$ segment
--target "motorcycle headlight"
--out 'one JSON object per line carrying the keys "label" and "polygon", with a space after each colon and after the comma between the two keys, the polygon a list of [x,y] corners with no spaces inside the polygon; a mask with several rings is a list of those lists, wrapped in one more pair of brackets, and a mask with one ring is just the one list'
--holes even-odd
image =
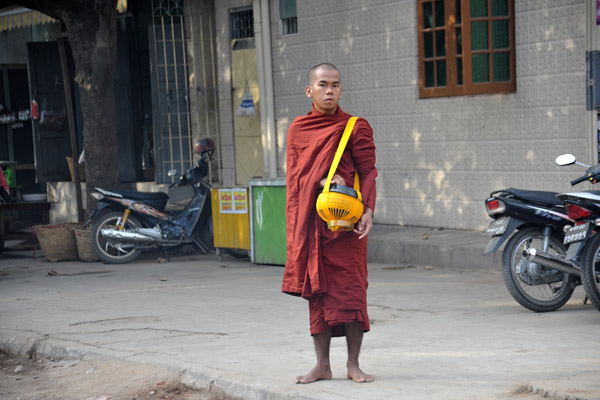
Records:
{"label": "motorcycle headlight", "polygon": [[98,201],[102,200],[105,196],[102,194],[97,192],[93,192],[91,195],[92,197]]}

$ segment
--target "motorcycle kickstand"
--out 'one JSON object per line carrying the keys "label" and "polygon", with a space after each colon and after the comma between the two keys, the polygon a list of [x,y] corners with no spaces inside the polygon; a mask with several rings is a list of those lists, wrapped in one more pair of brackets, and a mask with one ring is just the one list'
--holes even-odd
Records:
{"label": "motorcycle kickstand", "polygon": [[162,251],[165,259],[167,259],[170,263],[171,261],[170,255],[166,247],[162,247]]}

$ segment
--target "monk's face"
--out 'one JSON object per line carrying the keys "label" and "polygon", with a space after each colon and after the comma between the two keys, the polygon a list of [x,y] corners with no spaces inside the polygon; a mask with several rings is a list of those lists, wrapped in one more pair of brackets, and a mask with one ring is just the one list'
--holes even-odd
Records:
{"label": "monk's face", "polygon": [[309,85],[305,88],[305,92],[308,97],[313,99],[313,103],[317,111],[324,114],[334,114],[336,110],[342,91],[340,80],[340,75],[338,71],[332,69],[318,68],[314,73],[313,78]]}

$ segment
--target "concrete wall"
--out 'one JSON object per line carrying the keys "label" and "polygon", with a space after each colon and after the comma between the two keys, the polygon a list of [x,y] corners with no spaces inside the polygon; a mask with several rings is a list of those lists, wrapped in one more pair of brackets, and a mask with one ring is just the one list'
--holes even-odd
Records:
{"label": "concrete wall", "polygon": [[391,0],[328,2],[317,0],[298,1],[298,34],[282,37],[277,28],[277,1],[272,1],[273,64],[280,170],[285,166],[285,132],[294,117],[309,112],[310,102],[303,93],[308,68],[320,62],[332,62],[340,68],[342,75],[343,97],[340,104],[344,111],[367,118],[374,129],[379,174],[377,204],[375,219],[376,223],[471,229],[480,229],[489,223],[482,203],[491,191],[505,187],[517,187],[541,190],[569,190],[567,182],[584,172],[575,166],[559,170],[553,163],[555,155],[569,151],[585,162],[592,162],[590,146],[594,132],[586,123],[589,118],[585,103],[586,0],[552,1],[516,1],[517,92],[509,94],[469,96],[432,99],[418,99],[418,84],[416,2]]}
{"label": "concrete wall", "polygon": [[[566,152],[574,153],[582,162],[595,163],[595,116],[585,110],[585,53],[598,33],[595,24],[589,23],[596,9],[585,0],[555,0],[515,1],[517,91],[509,94],[466,96],[431,99],[418,99],[418,79],[416,1],[411,0],[334,1],[306,0],[298,1],[298,34],[282,36],[279,30],[278,0],[270,0],[275,105],[278,157],[278,176],[285,176],[285,149],[287,129],[295,117],[309,112],[311,102],[304,94],[307,69],[320,62],[333,62],[342,72],[343,97],[340,104],[344,111],[367,118],[374,129],[377,149],[378,191],[375,219],[376,223],[467,229],[481,229],[489,223],[482,203],[491,191],[507,187],[560,191],[570,190],[569,181],[584,172],[578,167],[557,168],[553,161],[556,155]],[[215,2],[221,142],[224,183],[233,182],[235,171],[230,74],[229,9],[252,5],[251,0],[225,0]]]}
{"label": "concrete wall", "polygon": [[27,64],[27,42],[37,42],[53,40],[60,30],[60,26],[57,22],[37,25],[30,27],[19,28],[8,31],[0,32],[0,64]]}

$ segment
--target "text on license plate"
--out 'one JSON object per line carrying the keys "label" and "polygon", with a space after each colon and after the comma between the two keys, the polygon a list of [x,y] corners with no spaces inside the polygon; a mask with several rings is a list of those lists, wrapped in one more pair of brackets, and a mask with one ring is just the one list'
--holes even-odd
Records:
{"label": "text on license plate", "polygon": [[484,233],[485,235],[492,236],[496,236],[501,235],[505,232],[508,225],[510,221],[510,218],[500,218],[502,219],[495,220],[491,222],[489,226]]}
{"label": "text on license plate", "polygon": [[568,244],[576,242],[581,241],[587,238],[587,236],[590,225],[587,223],[585,224],[577,225],[570,228],[566,231],[564,239],[563,244]]}

